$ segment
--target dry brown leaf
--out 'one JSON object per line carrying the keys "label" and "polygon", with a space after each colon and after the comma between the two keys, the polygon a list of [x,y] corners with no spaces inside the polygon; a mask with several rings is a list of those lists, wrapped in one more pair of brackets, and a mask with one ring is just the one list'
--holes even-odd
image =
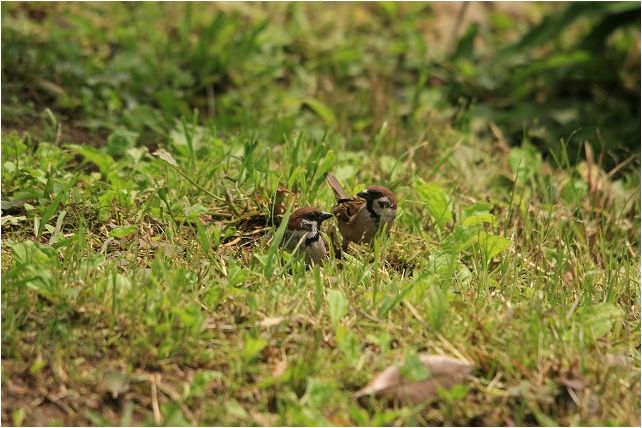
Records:
{"label": "dry brown leaf", "polygon": [[283,360],[278,360],[274,366],[273,368],[272,375],[274,378],[281,376],[287,370],[288,366],[288,362],[286,358],[281,359]]}
{"label": "dry brown leaf", "polygon": [[445,356],[421,354],[419,359],[429,373],[428,378],[420,381],[409,381],[402,376],[398,366],[394,365],[388,367],[379,374],[367,385],[355,394],[355,398],[370,395],[385,398],[392,398],[400,401],[415,404],[433,401],[438,398],[437,392],[439,388],[447,389],[460,382],[472,371],[473,366],[464,361]]}
{"label": "dry brown leaf", "polygon": [[618,354],[611,353],[607,353],[604,357],[604,362],[609,366],[618,366],[625,367],[630,364],[629,359],[626,355],[618,353]]}
{"label": "dry brown leaf", "polygon": [[565,371],[559,378],[559,383],[567,387],[575,390],[579,390],[583,389],[588,386],[588,382],[581,374],[578,361],[575,361],[570,368]]}
{"label": "dry brown leaf", "polygon": [[120,371],[114,369],[110,369],[105,372],[103,376],[100,384],[99,389],[104,392],[110,393],[114,399],[128,391],[130,387],[130,380],[128,376]]}
{"label": "dry brown leaf", "polygon": [[276,414],[260,412],[252,410],[250,410],[249,413],[253,420],[260,426],[268,427],[270,426],[274,426],[278,424],[278,417]]}
{"label": "dry brown leaf", "polygon": [[265,318],[259,322],[259,326],[265,328],[267,328],[275,326],[279,324],[283,321],[284,317],[267,317]]}
{"label": "dry brown leaf", "polygon": [[567,377],[563,377],[561,378],[560,379],[560,383],[569,388],[571,388],[575,390],[580,390],[584,388],[588,385],[588,383],[585,379],[581,378]]}
{"label": "dry brown leaf", "polygon": [[152,154],[158,157],[167,163],[175,167],[179,167],[176,161],[169,152],[162,148],[161,147]]}

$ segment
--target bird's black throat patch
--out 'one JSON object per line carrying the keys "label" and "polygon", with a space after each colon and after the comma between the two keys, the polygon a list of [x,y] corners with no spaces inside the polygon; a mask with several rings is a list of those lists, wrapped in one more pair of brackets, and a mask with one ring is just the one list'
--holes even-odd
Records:
{"label": "bird's black throat patch", "polygon": [[315,235],[314,235],[311,237],[306,238],[305,242],[306,246],[312,245],[313,244],[320,239],[320,234],[318,233]]}
{"label": "bird's black throat patch", "polygon": [[376,213],[372,205],[373,203],[373,201],[369,199],[368,198],[366,205],[368,211],[371,217],[377,222],[379,222],[380,218],[380,215]]}

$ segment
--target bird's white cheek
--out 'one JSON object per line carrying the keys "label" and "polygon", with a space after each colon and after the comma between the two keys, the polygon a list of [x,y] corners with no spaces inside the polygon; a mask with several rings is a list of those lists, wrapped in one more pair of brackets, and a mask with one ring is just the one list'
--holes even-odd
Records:
{"label": "bird's white cheek", "polygon": [[306,230],[308,230],[307,234],[307,238],[316,236],[318,233],[318,227],[316,221],[302,220],[302,223],[306,226]]}

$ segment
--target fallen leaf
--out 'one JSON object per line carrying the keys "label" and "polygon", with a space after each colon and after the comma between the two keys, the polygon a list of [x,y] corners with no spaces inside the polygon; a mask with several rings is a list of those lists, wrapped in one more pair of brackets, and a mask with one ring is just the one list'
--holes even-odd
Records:
{"label": "fallen leaf", "polygon": [[259,322],[259,326],[265,328],[267,328],[275,326],[279,324],[283,321],[283,317],[266,317],[266,318]]}
{"label": "fallen leaf", "polygon": [[367,385],[355,394],[355,398],[370,395],[383,398],[392,398],[400,401],[414,404],[433,401],[438,398],[437,392],[439,388],[447,389],[463,381],[466,376],[472,371],[473,366],[464,361],[445,356],[420,354],[418,359],[428,372],[428,377],[422,380],[410,381],[403,376],[398,365],[389,366],[378,375]]}
{"label": "fallen leaf", "polygon": [[629,360],[627,356],[623,354],[619,354],[607,353],[605,356],[604,360],[607,366],[619,366],[624,367],[630,364]]}
{"label": "fallen leaf", "polygon": [[5,215],[1,217],[0,224],[3,225],[8,224],[14,226],[19,224],[19,223],[27,220],[26,216],[17,216]]}
{"label": "fallen leaf", "polygon": [[178,165],[176,161],[169,152],[168,152],[164,149],[161,148],[159,149],[153,153],[154,155],[160,158],[167,163],[173,166],[177,167]]}
{"label": "fallen leaf", "polygon": [[265,427],[278,425],[278,417],[276,414],[260,412],[252,410],[250,410],[249,413],[252,419],[260,426],[265,426]]}
{"label": "fallen leaf", "polygon": [[100,390],[110,393],[115,400],[119,395],[123,394],[129,390],[129,379],[127,375],[119,371],[115,370],[108,370],[104,375],[101,381],[100,386]]}
{"label": "fallen leaf", "polygon": [[567,387],[575,390],[579,390],[583,389],[588,385],[588,381],[582,376],[579,365],[579,361],[575,361],[570,368],[566,370],[559,378],[559,383]]}
{"label": "fallen leaf", "polygon": [[26,205],[26,200],[15,200],[9,201],[5,200],[1,200],[0,203],[0,207],[2,211],[10,210],[16,208],[20,208]]}
{"label": "fallen leaf", "polygon": [[560,383],[572,389],[576,390],[580,390],[587,386],[588,382],[584,379],[579,377],[564,377],[560,378]]}
{"label": "fallen leaf", "polygon": [[272,369],[272,374],[274,378],[281,376],[287,370],[288,366],[288,362],[286,358],[281,359],[283,360],[278,360],[274,366],[273,371]]}

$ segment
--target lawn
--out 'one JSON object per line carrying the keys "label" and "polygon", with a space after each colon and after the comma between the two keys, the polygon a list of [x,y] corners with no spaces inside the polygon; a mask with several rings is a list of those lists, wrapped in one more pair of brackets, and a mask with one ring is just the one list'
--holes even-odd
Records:
{"label": "lawn", "polygon": [[[2,425],[371,425],[640,425],[640,3],[571,4],[347,3],[22,3],[2,3]],[[352,195],[377,182],[393,190],[400,204],[391,234],[312,267],[280,247],[277,234],[280,217],[303,205],[330,211],[336,201],[323,178],[331,171]],[[409,383],[431,377],[419,362],[422,354],[444,355],[467,362],[473,369],[457,388],[440,390],[435,400],[412,404],[354,395],[386,367],[396,364]],[[336,221],[330,218],[322,229],[329,242],[337,242]]]}

